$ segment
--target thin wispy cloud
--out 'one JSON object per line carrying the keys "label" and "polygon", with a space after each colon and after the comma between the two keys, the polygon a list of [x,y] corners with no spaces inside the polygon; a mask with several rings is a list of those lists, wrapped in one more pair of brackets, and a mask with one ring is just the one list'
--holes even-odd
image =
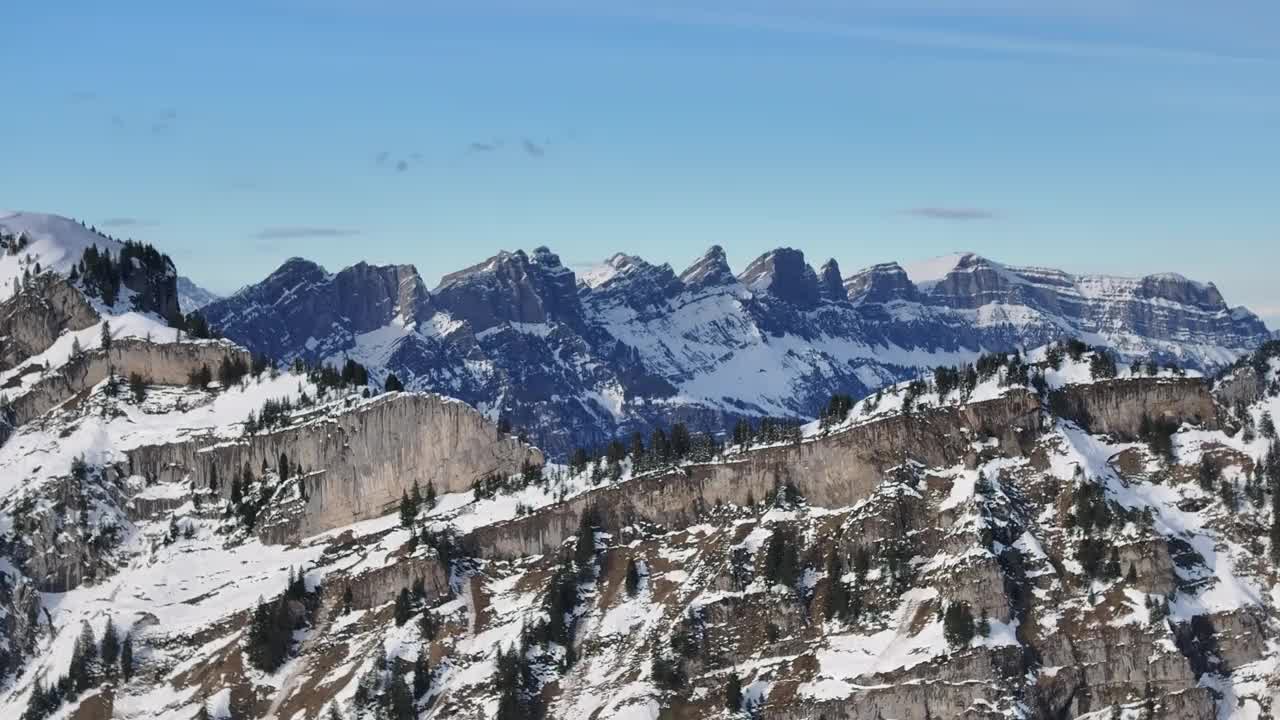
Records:
{"label": "thin wispy cloud", "polygon": [[473,141],[466,146],[466,154],[484,154],[497,153],[510,145],[510,150],[531,158],[540,158],[546,156],[549,141],[537,141],[528,137],[524,137],[517,140],[513,140],[509,143],[501,138],[490,141]]}
{"label": "thin wispy cloud", "polygon": [[1061,58],[1079,60],[1123,60],[1191,64],[1280,64],[1275,58],[1225,52],[1213,49],[1174,47],[1141,44],[1059,40],[1023,35],[986,33],[956,30],[938,30],[904,24],[854,23],[806,17],[721,11],[659,9],[617,13],[641,19],[676,24],[832,37],[913,47],[959,51]]}
{"label": "thin wispy cloud", "polygon": [[360,231],[356,229],[321,226],[273,226],[256,231],[251,237],[258,240],[279,240],[333,238],[350,237],[359,235]]}
{"label": "thin wispy cloud", "polygon": [[935,220],[958,221],[970,221],[991,220],[998,217],[998,213],[986,209],[962,207],[927,206],[905,209],[902,213],[912,217]]}
{"label": "thin wispy cloud", "polygon": [[393,171],[398,174],[407,172],[413,165],[422,161],[423,157],[421,153],[417,152],[412,152],[405,155],[384,150],[376,154],[374,160],[375,166]]}

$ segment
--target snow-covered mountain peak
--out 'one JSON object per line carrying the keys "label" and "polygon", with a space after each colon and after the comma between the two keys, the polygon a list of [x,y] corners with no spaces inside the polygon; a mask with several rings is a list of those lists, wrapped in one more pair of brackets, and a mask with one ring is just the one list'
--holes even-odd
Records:
{"label": "snow-covered mountain peak", "polygon": [[698,290],[709,287],[735,284],[736,279],[728,263],[724,249],[719,245],[713,245],[698,259],[694,262],[679,275],[679,279],[689,290]]}
{"label": "snow-covered mountain peak", "polygon": [[754,292],[765,294],[801,307],[813,307],[818,302],[819,288],[816,272],[805,261],[803,252],[792,248],[778,248],[762,255],[748,265],[737,278],[743,285]]}
{"label": "snow-covered mountain peak", "polygon": [[41,270],[50,270],[66,275],[81,258],[86,249],[95,246],[100,250],[118,254],[123,244],[72,219],[57,215],[31,212],[7,212],[0,215],[0,237],[8,238],[0,252],[0,288],[11,288],[15,278],[21,278],[25,271],[35,272],[35,265],[39,265]]}

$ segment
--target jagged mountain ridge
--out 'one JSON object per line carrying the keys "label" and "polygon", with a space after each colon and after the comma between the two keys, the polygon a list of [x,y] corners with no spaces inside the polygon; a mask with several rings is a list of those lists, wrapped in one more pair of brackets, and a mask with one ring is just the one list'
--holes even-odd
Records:
{"label": "jagged mountain ridge", "polygon": [[530,431],[539,444],[555,453],[678,419],[719,429],[734,415],[811,417],[834,391],[861,396],[888,383],[914,376],[922,368],[971,360],[983,351],[1013,351],[1071,336],[1114,349],[1122,359],[1153,358],[1203,369],[1223,366],[1270,337],[1263,323],[1246,309],[1229,307],[1215,287],[1170,274],[1128,279],[1009,267],[967,252],[908,270],[891,262],[843,277],[834,259],[815,271],[799,251],[785,248],[763,254],[735,276],[720,247],[714,247],[681,273],[620,252],[578,278],[548,248],[500,253],[487,261],[445,276],[438,287],[428,292],[412,266],[396,266],[394,272],[412,291],[373,276],[393,270],[360,265],[332,274],[302,259],[290,260],[266,280],[205,307],[210,323],[231,339],[284,360],[339,362],[347,356],[367,364],[379,378],[393,372],[408,387],[448,393]]}

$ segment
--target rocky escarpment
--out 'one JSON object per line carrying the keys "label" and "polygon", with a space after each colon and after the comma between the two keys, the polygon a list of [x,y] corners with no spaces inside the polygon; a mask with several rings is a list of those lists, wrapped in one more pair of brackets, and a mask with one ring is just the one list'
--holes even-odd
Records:
{"label": "rocky escarpment", "polygon": [[159,481],[188,480],[194,489],[209,489],[227,499],[232,493],[232,480],[265,467],[275,468],[283,455],[299,471],[303,503],[296,512],[277,518],[261,532],[271,542],[284,542],[392,512],[402,496],[416,481],[424,491],[430,484],[440,493],[466,491],[476,479],[491,473],[516,474],[527,463],[542,464],[542,454],[513,437],[499,432],[493,424],[467,405],[435,395],[394,392],[335,413],[307,419],[290,428],[244,436],[232,441],[210,438],[138,448],[129,452],[131,471]]}
{"label": "rocky escarpment", "polygon": [[1139,378],[1070,386],[1054,392],[1049,402],[1061,416],[1072,420],[1093,432],[1135,439],[1143,436],[1144,428],[1153,422],[1166,421],[1178,424],[1185,420],[1209,429],[1218,429],[1217,407],[1212,396],[1210,382],[1196,378]]}
{"label": "rocky escarpment", "polygon": [[629,483],[588,492],[529,517],[480,528],[467,538],[468,544],[487,555],[506,558],[542,554],[554,548],[574,532],[584,511],[590,509],[600,517],[601,526],[614,533],[633,525],[650,525],[675,530],[694,524],[711,509],[724,504],[746,506],[770,497],[789,484],[816,506],[831,507],[849,506],[863,499],[896,470],[915,462],[925,466],[949,465],[963,460],[972,453],[972,442],[994,436],[1009,455],[1027,452],[1041,425],[1040,402],[1033,394],[1020,392],[995,400],[958,408],[938,409],[869,422],[829,436],[796,444],[761,448],[716,463],[685,466],[673,471],[642,477]]}
{"label": "rocky escarpment", "polygon": [[[583,494],[532,516],[481,528],[468,537],[469,546],[495,557],[509,558],[546,553],[575,532],[583,512],[591,509],[610,532],[644,524],[676,530],[697,523],[706,512],[722,504],[745,506],[772,496],[785,485],[791,484],[812,504],[826,508],[853,505],[895,473],[910,467],[944,467],[960,462],[975,464],[984,453],[998,452],[1010,457],[1030,457],[1047,417],[1041,399],[1033,393],[1017,391],[997,399],[869,421],[831,435],[799,443],[758,449],[713,464],[691,465]],[[1214,407],[1207,382],[1198,379],[1162,380],[1143,379],[1068,386],[1056,392],[1050,406],[1079,408],[1096,418],[1097,431],[1137,438],[1144,417],[1216,427]],[[978,451],[975,444],[991,438],[996,444]],[[1169,567],[1165,552],[1162,566]]]}
{"label": "rocky escarpment", "polygon": [[0,371],[16,367],[31,357],[48,349],[64,331],[86,329],[99,321],[98,314],[79,291],[61,276],[47,271],[36,276],[16,295],[0,303]]}
{"label": "rocky escarpment", "polygon": [[207,368],[214,372],[225,362],[232,361],[248,367],[251,355],[244,349],[224,341],[158,343],[136,338],[124,338],[112,342],[109,350],[95,349],[69,359],[66,364],[49,372],[21,395],[11,400],[10,405],[16,425],[22,425],[75,397],[113,375],[125,380],[136,373],[149,383],[164,385],[183,385],[196,371]]}

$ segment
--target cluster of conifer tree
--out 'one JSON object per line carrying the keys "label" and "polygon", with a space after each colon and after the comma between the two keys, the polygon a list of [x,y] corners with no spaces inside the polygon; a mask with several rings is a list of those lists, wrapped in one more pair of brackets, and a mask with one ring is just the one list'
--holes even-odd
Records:
{"label": "cluster of conifer tree", "polygon": [[295,572],[291,569],[285,592],[272,601],[264,601],[260,599],[254,610],[246,640],[246,655],[253,666],[267,673],[275,672],[290,656],[293,649],[293,631],[304,628],[319,604],[319,591],[309,592],[302,571]]}
{"label": "cluster of conifer tree", "polygon": [[[431,675],[423,650],[411,665],[399,657],[388,661],[384,645],[379,641],[375,661],[359,681],[351,704],[356,717],[366,717],[370,711],[377,717],[392,720],[414,720],[417,716],[417,703],[430,691]],[[412,672],[412,685],[405,681],[405,675]],[[332,708],[330,717],[339,717],[337,710]]]}
{"label": "cluster of conifer tree", "polygon": [[[542,718],[545,709],[540,700],[541,681],[535,671],[536,662],[548,662],[555,655],[548,650],[552,644],[562,649],[561,662],[563,669],[572,666],[576,660],[575,632],[584,586],[595,579],[599,571],[596,540],[599,519],[593,509],[586,509],[581,516],[572,552],[565,555],[550,582],[543,600],[547,618],[524,626],[519,646],[500,651],[497,670],[493,681],[499,695],[498,720],[521,720]],[[639,584],[639,574],[636,568],[634,580],[629,579],[629,592],[635,593]]]}
{"label": "cluster of conifer tree", "polygon": [[401,526],[408,529],[413,529],[419,512],[424,508],[429,510],[435,507],[437,500],[437,493],[433,482],[429,482],[425,494],[422,491],[419,482],[415,479],[410,491],[402,493],[402,497],[399,506],[399,514]]}
{"label": "cluster of conifer tree", "polygon": [[123,244],[117,256],[113,257],[109,251],[100,251],[95,244],[85,250],[79,262],[73,265],[69,273],[69,279],[73,282],[79,281],[81,286],[88,295],[101,298],[106,305],[114,305],[117,301],[122,284],[126,284],[137,272],[149,277],[162,277],[171,271],[173,267],[171,260],[151,245],[127,240]]}
{"label": "cluster of conifer tree", "polygon": [[132,635],[127,633],[121,640],[112,618],[108,618],[100,644],[88,623],[83,623],[72,654],[67,673],[56,682],[47,684],[40,679],[36,680],[21,720],[41,720],[53,714],[64,702],[72,700],[103,682],[119,678],[126,682],[131,679],[135,670],[134,650]]}

